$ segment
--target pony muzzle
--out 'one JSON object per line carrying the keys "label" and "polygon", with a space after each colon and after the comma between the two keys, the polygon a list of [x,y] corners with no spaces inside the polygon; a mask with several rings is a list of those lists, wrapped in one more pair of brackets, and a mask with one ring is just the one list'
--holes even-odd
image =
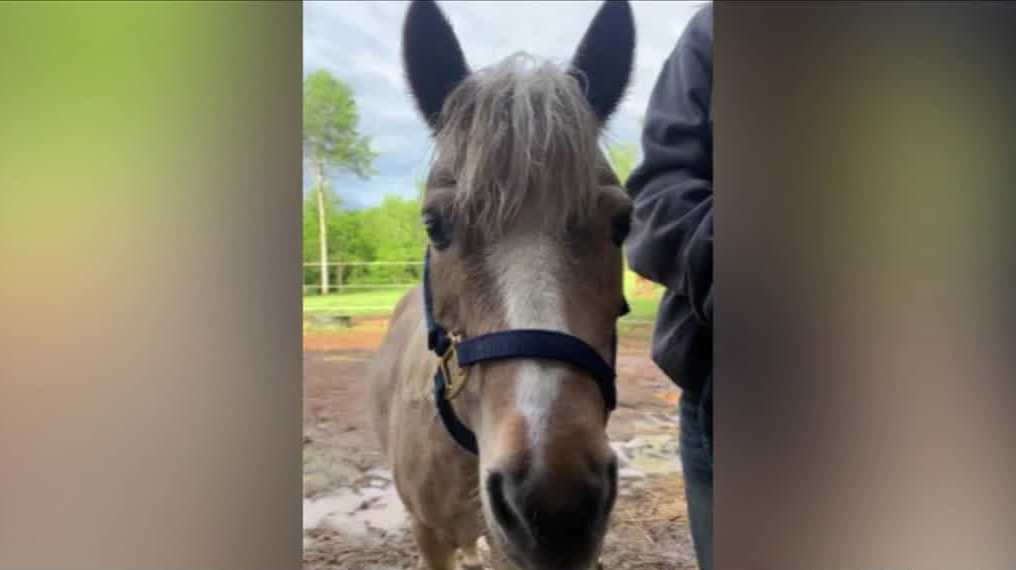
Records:
{"label": "pony muzzle", "polygon": [[589,569],[595,568],[617,492],[617,462],[611,457],[605,462],[590,463],[567,474],[542,472],[527,466],[489,470],[483,482],[492,524],[496,526],[503,550],[519,566],[527,570]]}
{"label": "pony muzzle", "polygon": [[588,371],[565,363],[548,360],[534,361],[523,359],[484,369],[481,421],[477,423],[482,446],[480,473],[486,520],[501,550],[522,570],[586,570],[595,567],[617,493],[618,477],[617,458],[609,443],[604,420],[604,398],[596,383],[586,378]]}

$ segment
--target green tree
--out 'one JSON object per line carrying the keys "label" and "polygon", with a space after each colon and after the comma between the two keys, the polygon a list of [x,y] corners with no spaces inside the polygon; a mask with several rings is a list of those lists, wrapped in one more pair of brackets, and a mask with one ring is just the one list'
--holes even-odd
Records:
{"label": "green tree", "polygon": [[[379,206],[364,212],[364,223],[366,228],[370,228],[374,251],[375,261],[421,261],[427,241],[426,233],[420,218],[420,204],[418,199],[406,199],[393,195],[387,195]],[[378,282],[399,283],[416,280],[420,277],[419,267],[391,266],[378,266],[372,273],[372,278]]]}
{"label": "green tree", "polygon": [[[336,244],[335,258],[344,261],[373,261],[376,257],[376,245],[372,237],[371,229],[365,221],[365,211],[341,211],[329,225],[329,239],[331,244]],[[337,280],[339,284],[349,283],[369,272],[369,267],[353,266],[337,274]]]}
{"label": "green tree", "polygon": [[303,107],[303,139],[304,155],[314,172],[319,254],[321,267],[320,272],[321,294],[329,292],[328,249],[328,204],[326,175],[327,169],[338,169],[365,178],[373,174],[372,162],[376,155],[370,147],[369,137],[360,135],[357,129],[358,114],[352,91],[348,86],[326,71],[322,70],[308,75],[304,80]]}
{"label": "green tree", "polygon": [[[321,283],[321,267],[320,263],[321,245],[320,227],[322,222],[319,212],[318,197],[323,198],[323,209],[327,252],[332,261],[343,259],[341,248],[335,246],[343,242],[336,238],[342,233],[338,231],[343,213],[341,200],[330,188],[327,178],[323,183],[325,192],[319,193],[316,189],[304,197],[302,234],[303,240],[303,259],[305,263],[314,263],[314,265],[305,265],[304,283]],[[327,277],[331,290],[339,285],[341,281],[333,280],[334,269],[330,269]]]}
{"label": "green tree", "polygon": [[[305,196],[303,202],[302,235],[302,241],[304,268],[304,285],[315,282],[320,282],[320,266],[310,266],[305,264],[312,262],[316,259],[320,259],[319,226],[317,198],[317,190]],[[332,208],[326,208],[326,212]]]}

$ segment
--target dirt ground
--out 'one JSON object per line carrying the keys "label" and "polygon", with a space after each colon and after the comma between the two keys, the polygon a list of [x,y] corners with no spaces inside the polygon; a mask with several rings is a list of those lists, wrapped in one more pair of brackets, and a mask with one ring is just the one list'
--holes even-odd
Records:
{"label": "dirt ground", "polygon": [[[403,510],[366,415],[366,392],[361,373],[384,334],[386,322],[383,318],[356,321],[352,328],[326,332],[304,332],[304,570],[348,569],[365,570],[415,569],[416,552]],[[601,559],[605,570],[695,569],[695,565],[683,495],[684,491],[677,451],[678,419],[676,413],[677,391],[649,359],[649,329],[644,326],[622,329],[618,366],[619,404],[607,429],[621,463],[619,495]]]}

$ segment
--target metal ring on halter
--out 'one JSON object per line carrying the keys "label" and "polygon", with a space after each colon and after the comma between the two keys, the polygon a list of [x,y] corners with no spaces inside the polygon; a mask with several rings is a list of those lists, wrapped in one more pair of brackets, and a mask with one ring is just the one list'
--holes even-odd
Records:
{"label": "metal ring on halter", "polygon": [[451,333],[449,336],[450,342],[449,347],[440,358],[440,367],[445,380],[445,399],[450,400],[456,397],[465,385],[468,378],[468,367],[463,367],[459,365],[457,347],[463,337],[457,333]]}

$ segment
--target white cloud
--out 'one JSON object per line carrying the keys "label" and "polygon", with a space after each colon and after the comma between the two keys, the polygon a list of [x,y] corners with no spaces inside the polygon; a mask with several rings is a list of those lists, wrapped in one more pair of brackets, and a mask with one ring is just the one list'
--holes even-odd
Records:
{"label": "white cloud", "polygon": [[[408,2],[400,0],[369,2],[304,2],[304,74],[325,68],[348,83],[356,95],[361,117],[360,130],[371,138],[380,156],[374,165],[380,174],[364,182],[348,175],[334,176],[332,182],[349,207],[369,206],[378,203],[386,192],[409,196],[416,194],[415,181],[424,177],[431,150],[428,130],[417,114],[403,77],[400,53],[401,24]],[[480,68],[521,50],[561,64],[569,60],[600,3],[583,1],[516,2],[468,0],[439,2],[455,29],[471,67]],[[610,142],[638,144],[641,128],[640,121],[659,70],[690,18],[704,2],[677,2],[637,1],[633,3],[637,33],[636,63],[628,95],[611,121],[604,139]]]}

